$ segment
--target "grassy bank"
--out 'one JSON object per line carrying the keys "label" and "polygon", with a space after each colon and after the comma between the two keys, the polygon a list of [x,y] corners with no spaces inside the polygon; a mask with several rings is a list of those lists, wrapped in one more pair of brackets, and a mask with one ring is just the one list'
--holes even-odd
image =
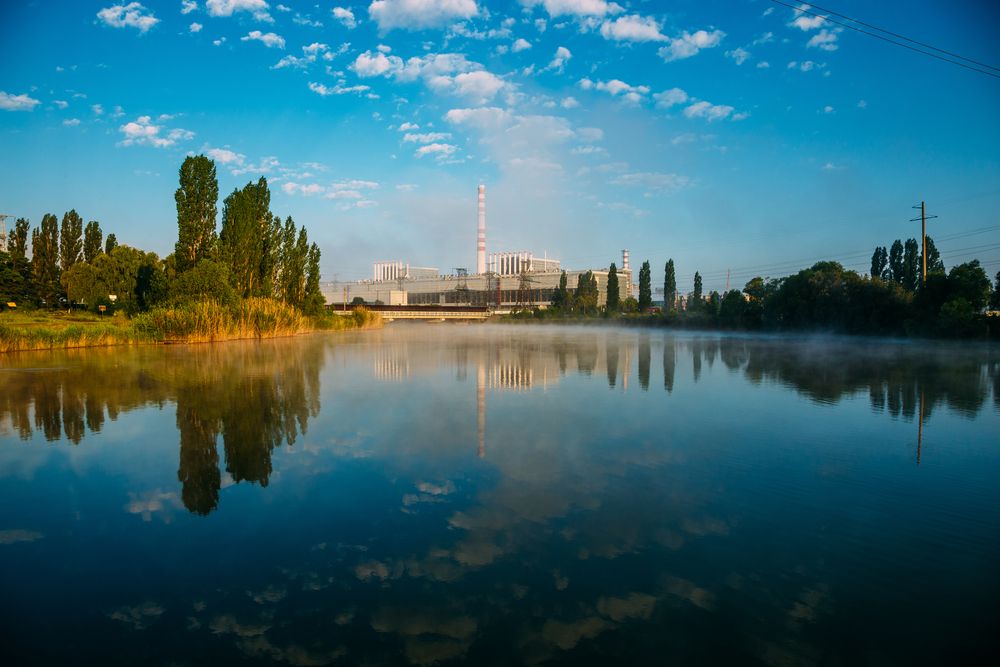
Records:
{"label": "grassy bank", "polygon": [[171,307],[161,307],[128,319],[122,312],[105,318],[86,313],[45,311],[0,314],[0,353],[5,352],[120,345],[205,342],[289,336],[316,331],[368,328],[381,326],[381,315],[361,309],[356,310],[349,316],[338,316],[325,313],[317,317],[307,316],[287,304],[271,299],[249,298],[226,306],[213,301],[193,302]]}

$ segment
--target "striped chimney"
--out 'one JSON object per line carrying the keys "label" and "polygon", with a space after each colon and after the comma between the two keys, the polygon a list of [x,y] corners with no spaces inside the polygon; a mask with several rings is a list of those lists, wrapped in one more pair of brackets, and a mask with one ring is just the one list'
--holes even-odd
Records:
{"label": "striped chimney", "polygon": [[477,250],[477,274],[486,274],[486,220],[485,197],[485,185],[480,184],[478,187],[478,227]]}

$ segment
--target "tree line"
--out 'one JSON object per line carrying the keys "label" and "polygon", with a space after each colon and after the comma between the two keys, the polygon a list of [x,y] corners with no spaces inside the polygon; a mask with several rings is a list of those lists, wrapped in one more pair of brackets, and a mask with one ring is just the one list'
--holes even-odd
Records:
{"label": "tree line", "polygon": [[597,304],[597,285],[592,273],[580,274],[575,292],[567,289],[565,271],[552,300],[552,313],[582,316],[612,316],[636,314],[671,325],[749,330],[819,330],[855,334],[966,337],[1000,337],[1000,317],[987,317],[986,310],[1000,310],[1000,271],[993,285],[978,260],[961,263],[948,272],[931,237],[926,237],[927,277],[923,280],[923,257],[916,239],[896,240],[888,247],[876,247],[871,259],[871,272],[865,276],[832,261],[820,262],[784,278],[753,277],[740,289],[704,294],[702,274],[695,272],[691,291],[682,295],[678,290],[673,258],[664,263],[663,284],[664,303],[660,313],[653,308],[650,263],[643,261],[638,276],[638,299],[622,299],[616,265],[611,263],[605,304]]}
{"label": "tree line", "polygon": [[208,299],[229,303],[239,298],[262,297],[277,299],[313,315],[325,305],[320,289],[320,249],[309,241],[305,227],[298,227],[290,216],[283,219],[270,211],[270,192],[265,177],[234,191],[223,200],[221,227],[217,232],[219,190],[215,163],[204,155],[186,157],[179,171],[179,186],[175,193],[178,237],[173,253],[161,259],[156,254],[118,243],[114,233],[104,237],[99,221],[84,222],[75,209],[65,213],[60,224],[56,216],[47,212],[34,230],[26,218],[17,219],[6,252],[0,252],[0,308],[12,302],[19,308],[81,307],[96,311],[102,306],[109,310],[122,309],[129,314],[146,311],[156,306]]}

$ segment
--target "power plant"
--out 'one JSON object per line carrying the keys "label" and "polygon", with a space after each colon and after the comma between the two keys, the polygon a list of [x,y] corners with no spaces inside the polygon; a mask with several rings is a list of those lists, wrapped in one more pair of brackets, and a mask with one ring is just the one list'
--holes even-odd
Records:
{"label": "power plant", "polygon": [[[500,251],[486,254],[486,186],[480,183],[477,189],[476,273],[471,274],[465,269],[456,269],[453,274],[442,274],[438,268],[417,266],[398,260],[374,261],[372,279],[349,282],[325,282],[320,285],[327,304],[337,306],[360,302],[372,304],[399,305],[480,306],[502,311],[522,307],[547,307],[551,302],[563,271],[559,260],[521,250]],[[574,289],[581,274],[591,271],[597,282],[600,304],[606,300],[608,267],[592,269],[566,270],[568,288]],[[632,296],[632,279],[628,250],[622,250],[622,265],[618,270],[620,295],[622,299]]]}

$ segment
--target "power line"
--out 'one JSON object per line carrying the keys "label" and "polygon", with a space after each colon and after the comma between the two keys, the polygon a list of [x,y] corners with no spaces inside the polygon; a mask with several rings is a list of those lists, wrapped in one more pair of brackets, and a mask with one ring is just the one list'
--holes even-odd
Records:
{"label": "power line", "polygon": [[[868,31],[846,22],[836,20],[815,12],[792,5],[781,0],[770,0],[771,2],[788,7],[799,13],[805,13],[846,28],[936,59],[996,78],[1000,78],[999,69],[989,65],[982,65],[989,69],[983,69],[934,53],[910,45],[873,32]],[[964,60],[981,65],[979,62],[960,56],[954,56]],[[939,52],[954,55],[949,52],[933,47],[927,47]],[[869,25],[859,21],[846,17],[848,20],[861,25]],[[921,42],[903,37],[907,41],[924,46]],[[872,26],[868,26],[891,35],[895,34]],[[989,71],[991,69],[998,72]]]}

